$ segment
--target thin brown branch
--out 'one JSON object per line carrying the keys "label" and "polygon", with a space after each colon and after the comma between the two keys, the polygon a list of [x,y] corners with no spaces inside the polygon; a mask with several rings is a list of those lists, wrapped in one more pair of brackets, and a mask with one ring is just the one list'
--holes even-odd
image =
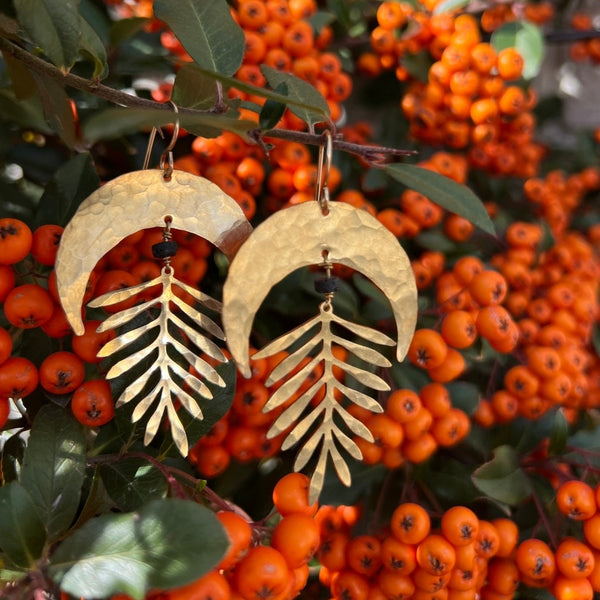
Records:
{"label": "thin brown branch", "polygon": [[[175,115],[173,107],[170,103],[164,103],[136,96],[105,85],[95,80],[87,79],[71,73],[65,73],[55,66],[5,38],[0,37],[0,51],[19,61],[33,72],[49,77],[67,86],[93,95],[120,106],[130,108],[141,108],[170,111]],[[377,166],[388,161],[393,157],[401,157],[415,154],[415,151],[380,146],[359,144],[346,141],[337,136],[333,136],[333,148],[360,157],[373,166]],[[249,138],[260,144],[264,144],[263,138],[275,138],[317,146],[323,146],[326,142],[326,136],[322,134],[283,129],[274,129],[266,131],[255,130],[249,133]],[[196,115],[222,112],[224,106],[220,103],[212,109],[205,111],[184,107],[177,107],[180,115]]]}

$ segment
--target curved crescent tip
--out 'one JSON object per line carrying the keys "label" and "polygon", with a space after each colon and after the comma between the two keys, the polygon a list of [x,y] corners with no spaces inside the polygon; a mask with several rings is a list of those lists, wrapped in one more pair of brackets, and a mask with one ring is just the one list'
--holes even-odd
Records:
{"label": "curved crescent tip", "polygon": [[57,289],[66,317],[77,336],[84,332],[81,310],[89,275],[100,258],[127,236],[141,229],[164,226],[165,215],[174,215],[174,227],[200,236],[216,246],[231,258],[250,233],[251,227],[238,204],[215,184],[204,178],[181,171],[174,171],[170,180],[166,182],[160,169],[149,169],[125,174],[110,181],[91,194],[80,206],[62,234],[56,262]]}
{"label": "curved crescent tip", "polygon": [[399,361],[403,360],[413,335],[417,317],[417,289],[409,259],[393,234],[368,213],[340,203],[331,203],[329,215],[323,217],[317,204],[310,202],[294,206],[274,214],[256,228],[232,261],[223,291],[223,322],[230,351],[244,376],[249,374],[249,338],[255,315],[270,289],[288,274],[301,267],[320,264],[323,250],[327,250],[332,263],[341,263],[362,273],[380,288],[391,304],[398,332],[398,338],[396,354]]}

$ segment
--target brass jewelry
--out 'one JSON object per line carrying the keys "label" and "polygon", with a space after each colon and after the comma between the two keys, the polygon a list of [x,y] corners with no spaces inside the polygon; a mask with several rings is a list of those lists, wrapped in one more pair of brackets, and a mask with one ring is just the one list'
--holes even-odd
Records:
{"label": "brass jewelry", "polygon": [[[208,336],[224,339],[224,332],[214,321],[179,298],[173,291],[176,287],[190,294],[197,303],[215,311],[221,310],[221,303],[178,279],[169,261],[175,244],[168,245],[173,227],[204,237],[231,259],[252,229],[237,203],[216,185],[204,178],[173,169],[172,149],[177,138],[178,126],[176,122],[172,140],[160,159],[160,169],[146,169],[122,175],[107,183],[84,200],[63,233],[56,263],[57,288],[64,311],[76,335],[84,332],[81,308],[90,273],[100,258],[125,237],[143,228],[162,227],[165,246],[161,247],[163,266],[160,276],[151,281],[105,294],[88,303],[92,307],[104,307],[120,302],[156,285],[161,285],[161,293],[156,297],[113,314],[100,325],[99,331],[121,327],[148,309],[159,308],[150,323],[119,334],[101,349],[99,356],[106,357],[129,347],[146,333],[156,331],[156,338],[144,348],[134,351],[114,364],[105,377],[111,379],[127,373],[146,358],[156,356],[147,369],[125,388],[116,403],[117,407],[134,400],[139,400],[132,414],[133,423],[142,418],[157,400],[157,405],[146,425],[144,443],[148,445],[154,437],[166,412],[174,441],[180,453],[186,457],[188,450],[187,437],[174,405],[175,397],[193,417],[202,419],[202,412],[194,395],[209,400],[213,394],[203,380],[221,387],[226,385],[213,367],[201,357],[203,353],[220,362],[227,362],[224,353]],[[195,377],[171,357],[168,348],[200,375]],[[186,347],[172,333],[178,330],[191,342]],[[151,379],[158,382],[147,392]],[[172,312],[172,305],[180,311]]]}
{"label": "brass jewelry", "polygon": [[[396,347],[396,359],[403,360],[416,326],[417,310],[417,290],[409,259],[393,234],[372,216],[349,205],[330,201],[327,179],[331,158],[331,133],[326,133],[326,146],[320,149],[317,180],[316,201],[296,205],[276,213],[257,227],[243,245],[231,263],[223,294],[223,321],[228,347],[242,374],[250,377],[249,338],[254,317],[271,287],[296,269],[311,265],[321,266],[326,275],[318,289],[326,295],[317,316],[258,351],[253,357],[263,358],[289,348],[314,328],[315,334],[310,340],[287,356],[269,375],[267,386],[286,379],[264,406],[265,413],[287,403],[316,366],[322,363],[322,377],[279,415],[267,435],[272,438],[292,427],[281,447],[286,449],[308,436],[295,461],[294,470],[302,470],[321,443],[321,450],[311,479],[310,492],[311,503],[317,498],[323,486],[327,461],[331,457],[338,475],[344,484],[351,485],[350,471],[335,442],[357,460],[362,457],[358,445],[340,428],[334,415],[354,434],[370,441],[373,437],[366,426],[350,414],[335,396],[340,393],[346,400],[376,412],[382,412],[381,406],[370,396],[346,386],[334,376],[334,367],[339,368],[365,386],[375,390],[389,390],[387,383],[374,373],[337,360],[332,352],[332,345],[337,344],[358,358],[377,367],[391,366],[386,357],[373,348],[334,333],[331,326],[369,342]],[[397,342],[377,330],[344,320],[334,313],[335,284],[330,272],[335,263],[346,265],[366,275],[377,285],[390,301],[398,333]],[[324,400],[309,409],[312,398],[324,386]],[[295,374],[290,374],[309,355],[312,359]]]}

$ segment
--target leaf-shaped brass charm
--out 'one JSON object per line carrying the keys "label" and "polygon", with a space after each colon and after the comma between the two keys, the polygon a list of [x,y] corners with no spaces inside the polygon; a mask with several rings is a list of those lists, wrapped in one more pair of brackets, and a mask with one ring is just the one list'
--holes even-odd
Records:
{"label": "leaf-shaped brass charm", "polygon": [[[346,386],[334,376],[334,368],[339,368],[365,386],[375,390],[388,391],[389,387],[385,381],[373,373],[343,362],[336,358],[332,350],[333,345],[340,346],[363,361],[379,367],[389,367],[391,363],[382,354],[370,347],[353,342],[332,332],[332,323],[372,343],[394,346],[396,342],[379,331],[353,323],[335,315],[331,303],[325,302],[320,305],[320,314],[296,329],[275,340],[255,354],[253,358],[262,358],[273,355],[288,348],[313,329],[318,327],[314,336],[307,342],[288,356],[273,369],[266,383],[270,385],[288,377],[270,398],[262,411],[268,412],[285,404],[299,389],[313,370],[322,362],[323,372],[321,378],[317,381],[278,416],[267,434],[271,439],[295,425],[287,435],[282,445],[282,450],[286,450],[308,434],[308,438],[295,459],[294,470],[299,471],[308,463],[320,444],[321,450],[311,480],[309,494],[311,504],[317,499],[323,486],[328,457],[332,459],[336,472],[345,485],[351,485],[351,476],[348,466],[336,443],[358,461],[362,458],[361,451],[354,441],[337,425],[334,416],[338,416],[352,433],[369,441],[373,441],[373,436],[366,426],[347,411],[336,398],[336,390],[351,402],[374,412],[382,412],[381,405],[369,396]],[[324,398],[306,414],[302,416],[315,395],[322,387],[326,388]],[[291,374],[304,359],[318,349],[314,357],[295,373]]]}
{"label": "leaf-shaped brass charm", "polygon": [[[174,399],[178,400],[189,413],[196,418],[203,419],[201,408],[185,386],[203,398],[212,400],[212,392],[202,379],[223,388],[225,383],[213,367],[175,338],[171,333],[174,327],[203,353],[220,362],[228,361],[220,348],[203,333],[189,324],[170,309],[173,305],[201,328],[218,339],[224,339],[224,333],[215,322],[179,298],[174,291],[175,286],[189,294],[202,305],[213,310],[221,310],[221,304],[207,295],[176,279],[172,267],[164,266],[159,277],[136,286],[109,292],[91,301],[88,305],[94,308],[108,306],[130,298],[158,284],[162,286],[161,294],[157,297],[111,315],[99,326],[98,331],[117,328],[127,323],[148,309],[158,305],[158,314],[149,323],[122,333],[102,347],[98,356],[106,357],[124,349],[147,333],[156,330],[158,334],[149,345],[128,355],[114,364],[106,375],[107,379],[115,378],[129,371],[151,355],[156,354],[156,358],[150,363],[150,367],[128,385],[117,400],[117,407],[139,398],[132,417],[133,422],[140,420],[157,400],[157,405],[146,426],[144,443],[149,444],[156,434],[165,412],[169,419],[173,439],[180,453],[186,457],[188,453],[188,443],[186,433],[175,408]],[[173,357],[174,352],[192,368],[192,372],[183,369]],[[158,376],[158,381],[150,391],[144,393],[150,380]],[[200,377],[193,375],[194,370]]]}

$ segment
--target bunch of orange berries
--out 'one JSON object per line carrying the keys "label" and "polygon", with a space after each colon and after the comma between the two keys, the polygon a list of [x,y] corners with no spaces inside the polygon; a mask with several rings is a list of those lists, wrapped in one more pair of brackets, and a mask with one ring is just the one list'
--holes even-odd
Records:
{"label": "bunch of orange berries", "polygon": [[[535,175],[544,149],[532,139],[536,120],[531,112],[536,103],[536,96],[515,83],[522,75],[524,61],[517,49],[510,47],[497,51],[490,43],[482,41],[478,20],[468,13],[455,16],[448,13],[429,15],[427,11],[416,12],[408,3],[382,2],[377,11],[378,26],[371,32],[371,43],[381,63],[388,68],[395,68],[398,79],[411,81],[400,106],[410,123],[410,134],[417,140],[433,146],[443,145],[454,150],[467,150],[470,165],[497,175],[530,176]],[[402,56],[426,49],[434,62],[429,66],[427,83],[412,79],[402,64]]]}
{"label": "bunch of orange berries", "polygon": [[317,556],[321,565],[319,580],[329,588],[333,598],[356,600],[371,598],[382,600],[473,600],[479,597],[488,600],[511,600],[519,582],[519,573],[511,558],[515,553],[518,541],[519,531],[515,523],[506,517],[488,521],[480,519],[467,506],[452,506],[435,521],[424,507],[414,502],[403,502],[395,508],[386,527],[372,533],[353,535],[352,528],[345,524],[331,507],[322,507],[316,517],[322,512],[329,515],[328,519],[321,518],[322,540]]}

